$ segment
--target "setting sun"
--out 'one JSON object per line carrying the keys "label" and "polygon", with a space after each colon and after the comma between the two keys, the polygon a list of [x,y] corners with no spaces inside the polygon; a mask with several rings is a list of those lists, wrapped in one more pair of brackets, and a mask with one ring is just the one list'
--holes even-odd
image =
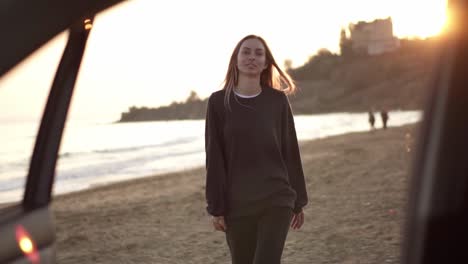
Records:
{"label": "setting sun", "polygon": [[404,8],[398,9],[394,9],[395,12],[393,16],[394,30],[397,36],[417,37],[424,38],[436,35],[442,32],[446,23],[447,18],[446,9],[447,1],[436,1],[433,0],[429,1],[405,1]]}

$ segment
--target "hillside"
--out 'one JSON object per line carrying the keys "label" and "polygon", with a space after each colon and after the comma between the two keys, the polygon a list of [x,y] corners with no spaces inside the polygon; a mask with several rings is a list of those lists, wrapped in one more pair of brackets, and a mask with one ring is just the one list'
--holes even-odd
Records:
{"label": "hillside", "polygon": [[[313,57],[304,65],[298,68],[290,69],[288,71],[297,83],[299,88],[296,94],[289,97],[295,114],[310,114],[336,112],[364,112],[372,108],[377,111],[382,108],[390,110],[396,109],[409,110],[421,109],[431,76],[436,56],[437,39],[429,39],[427,40],[402,40],[400,49],[394,52],[375,56],[363,56],[343,57],[323,50]],[[200,99],[193,91],[185,102],[175,102],[168,106],[156,108],[140,107],[130,107],[129,111],[122,113],[120,122],[185,119],[204,119],[207,99]]]}

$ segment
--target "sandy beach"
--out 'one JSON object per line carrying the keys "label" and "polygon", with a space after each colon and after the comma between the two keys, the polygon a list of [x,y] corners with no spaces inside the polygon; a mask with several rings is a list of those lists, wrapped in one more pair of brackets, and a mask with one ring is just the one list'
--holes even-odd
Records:
{"label": "sandy beach", "polygon": [[[405,207],[408,176],[412,159],[412,148],[417,125],[337,136],[319,140],[301,142],[300,146],[309,196],[309,205],[305,208],[306,220],[303,228],[297,231],[290,230],[283,256],[283,264],[336,263],[399,263],[401,227]],[[194,170],[150,177],[119,183],[55,197],[52,205],[57,231],[58,263],[186,263],[209,264],[230,263],[230,258],[225,240],[224,233],[215,231],[205,210],[204,194],[205,172],[203,167]]]}

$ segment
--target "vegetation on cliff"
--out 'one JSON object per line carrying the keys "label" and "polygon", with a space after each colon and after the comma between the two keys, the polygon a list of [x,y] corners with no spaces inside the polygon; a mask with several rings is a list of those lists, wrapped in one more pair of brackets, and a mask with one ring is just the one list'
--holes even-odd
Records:
{"label": "vegetation on cliff", "polygon": [[[297,68],[290,68],[291,62],[286,60],[285,67],[297,83],[299,88],[296,94],[289,97],[295,114],[312,114],[334,112],[363,112],[372,109],[377,111],[383,108],[390,110],[398,109],[405,110],[413,110],[422,108],[428,85],[435,62],[438,38],[422,40],[401,40],[401,46],[397,51],[374,56],[359,55],[351,53],[345,46],[341,56],[323,49],[309,59],[307,63]],[[207,99],[200,99],[196,92],[192,91],[184,102],[174,102],[168,106],[153,108],[131,106],[127,112],[122,113],[120,122],[162,120],[203,119],[205,115]]]}

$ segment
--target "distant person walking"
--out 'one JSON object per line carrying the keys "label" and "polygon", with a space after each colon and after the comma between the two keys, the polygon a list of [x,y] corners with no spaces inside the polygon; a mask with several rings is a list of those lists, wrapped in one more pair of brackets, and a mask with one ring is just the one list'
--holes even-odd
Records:
{"label": "distant person walking", "polygon": [[387,124],[389,117],[387,110],[383,109],[385,110],[382,110],[380,114],[381,116],[382,121],[383,129],[386,129],[387,128]]}
{"label": "distant person walking", "polygon": [[372,110],[368,112],[368,121],[370,125],[371,130],[374,130],[375,128],[375,117],[373,112]]}
{"label": "distant person walking", "polygon": [[285,92],[294,92],[295,86],[289,75],[280,69],[264,39],[250,34],[239,41],[231,56],[223,89],[212,93],[208,101],[205,136],[206,164],[206,191],[207,211],[212,217],[212,224],[216,230],[225,232],[233,264],[280,264],[285,241],[290,227],[298,230],[304,223],[303,207],[307,204],[308,199],[292,111]]}

